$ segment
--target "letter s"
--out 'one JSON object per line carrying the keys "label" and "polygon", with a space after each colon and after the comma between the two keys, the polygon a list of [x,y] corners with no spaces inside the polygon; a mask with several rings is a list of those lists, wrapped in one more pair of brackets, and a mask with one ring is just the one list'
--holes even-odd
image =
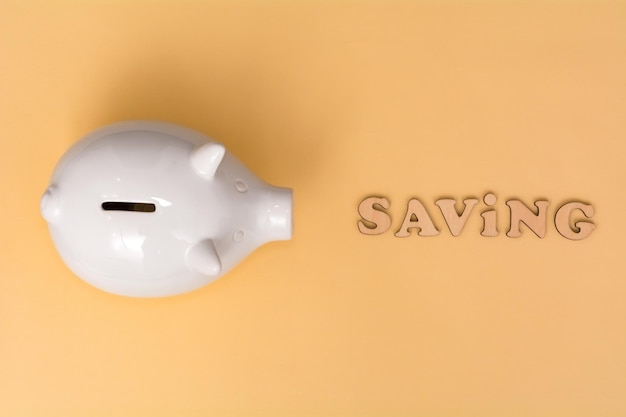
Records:
{"label": "letter s", "polygon": [[390,208],[390,202],[385,197],[368,197],[361,202],[358,207],[358,212],[362,219],[358,221],[358,228],[361,233],[368,235],[376,235],[384,233],[391,227],[391,219],[385,210]]}

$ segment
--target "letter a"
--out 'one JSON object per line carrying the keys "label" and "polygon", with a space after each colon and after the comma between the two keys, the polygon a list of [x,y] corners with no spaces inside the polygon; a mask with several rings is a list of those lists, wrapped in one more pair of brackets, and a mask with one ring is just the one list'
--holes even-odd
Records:
{"label": "letter a", "polygon": [[417,199],[412,199],[408,201],[406,214],[403,222],[399,230],[395,234],[396,237],[406,237],[410,236],[409,228],[418,228],[418,236],[434,236],[439,234],[438,230],[435,226],[422,203]]}

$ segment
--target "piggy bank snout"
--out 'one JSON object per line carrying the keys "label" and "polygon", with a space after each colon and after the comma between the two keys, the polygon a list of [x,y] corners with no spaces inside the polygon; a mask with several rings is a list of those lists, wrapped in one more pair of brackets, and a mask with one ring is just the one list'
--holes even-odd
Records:
{"label": "piggy bank snout", "polygon": [[292,189],[276,187],[272,187],[265,192],[260,204],[257,220],[257,225],[260,236],[264,242],[287,240],[292,239],[292,231],[293,215],[292,211],[293,199]]}

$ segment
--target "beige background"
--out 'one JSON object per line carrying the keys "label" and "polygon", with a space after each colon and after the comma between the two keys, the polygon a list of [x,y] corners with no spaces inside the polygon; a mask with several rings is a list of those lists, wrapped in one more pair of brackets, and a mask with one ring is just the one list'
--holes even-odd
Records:
{"label": "beige background", "polygon": [[[623,254],[626,234],[624,185],[626,180],[626,3],[509,1],[299,2],[147,2],[8,2],[0,0],[0,302],[0,416],[626,416],[626,266]],[[195,128],[219,140],[267,182],[295,188],[295,239],[264,246],[217,283],[183,296],[145,300],[113,296],[90,287],[68,271],[56,253],[37,207],[57,159],[81,136],[102,125],[126,119],[160,119]],[[505,198],[549,199],[551,216],[560,204],[577,198],[594,204],[597,230],[587,239],[576,243],[560,237],[551,224],[543,240],[526,231],[520,239],[480,237],[480,205],[459,238],[451,237],[433,203],[436,198],[481,196],[489,190],[496,194],[501,231],[509,219]],[[359,235],[356,227],[358,202],[370,194],[389,197],[394,230],[399,226],[408,198],[422,199],[443,234],[433,238]]]}

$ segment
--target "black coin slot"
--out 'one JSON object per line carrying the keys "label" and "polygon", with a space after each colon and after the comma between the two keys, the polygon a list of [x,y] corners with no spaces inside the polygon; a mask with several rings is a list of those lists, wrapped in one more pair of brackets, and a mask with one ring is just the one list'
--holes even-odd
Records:
{"label": "black coin slot", "polygon": [[103,202],[101,206],[103,210],[110,211],[123,211],[146,212],[155,212],[156,208],[155,204],[149,203],[127,202]]}

